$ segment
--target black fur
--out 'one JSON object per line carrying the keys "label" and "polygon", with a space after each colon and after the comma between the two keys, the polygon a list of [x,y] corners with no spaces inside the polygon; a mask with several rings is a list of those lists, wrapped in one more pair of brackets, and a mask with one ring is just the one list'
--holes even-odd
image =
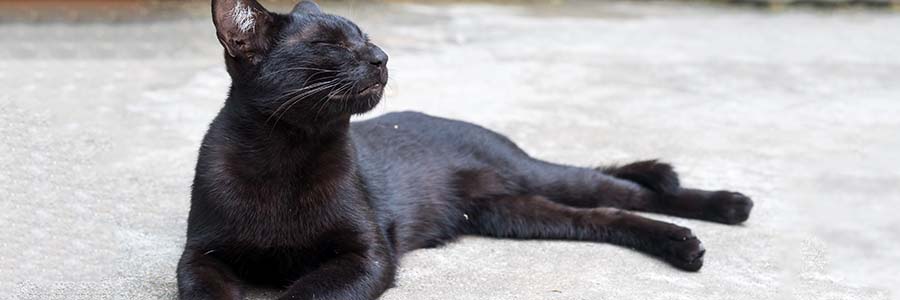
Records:
{"label": "black fur", "polygon": [[671,195],[676,193],[681,187],[677,174],[671,165],[652,160],[642,161],[627,164],[623,166],[612,166],[596,168],[600,171],[615,177],[635,182],[648,189],[661,194]]}
{"label": "black fur", "polygon": [[521,239],[556,239],[596,241],[621,245],[654,255],[683,270],[694,271],[701,269],[705,250],[689,229],[628,213],[620,209],[649,211],[732,224],[746,221],[753,203],[739,193],[705,191],[681,188],[675,171],[667,164],[649,161],[608,168],[591,169],[554,164],[532,158],[504,136],[472,124],[411,112],[393,113],[367,121],[350,123],[349,116],[371,110],[378,102],[387,79],[387,56],[347,19],[322,13],[313,3],[300,3],[291,14],[272,14],[253,0],[214,0],[213,13],[218,36],[225,49],[225,61],[233,82],[228,99],[203,140],[196,169],[185,249],[177,270],[180,299],[239,299],[244,283],[272,285],[285,288],[283,299],[375,299],[392,285],[399,257],[415,249],[438,246],[465,234]]}

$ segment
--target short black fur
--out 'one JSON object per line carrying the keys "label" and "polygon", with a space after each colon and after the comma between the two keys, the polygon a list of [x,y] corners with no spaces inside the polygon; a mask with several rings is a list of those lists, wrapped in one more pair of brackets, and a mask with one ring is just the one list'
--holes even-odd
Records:
{"label": "short black fur", "polygon": [[185,249],[177,270],[180,299],[241,299],[244,283],[284,287],[283,299],[375,299],[392,286],[399,257],[418,248],[439,246],[465,234],[520,239],[562,239],[612,243],[645,252],[687,271],[698,271],[702,265],[705,250],[689,229],[631,214],[620,209],[647,211],[732,224],[747,220],[753,201],[739,193],[682,188],[671,165],[650,161],[597,169],[560,165],[532,158],[503,135],[475,125],[413,112],[393,113],[363,122],[350,122],[350,116],[369,111],[379,102],[387,76],[387,55],[370,41],[358,27],[344,18],[323,13],[313,2],[302,2],[289,14],[272,14],[253,0],[213,0],[213,15],[218,37],[224,47],[226,65],[233,82],[226,103],[209,128],[201,146],[194,181]]}

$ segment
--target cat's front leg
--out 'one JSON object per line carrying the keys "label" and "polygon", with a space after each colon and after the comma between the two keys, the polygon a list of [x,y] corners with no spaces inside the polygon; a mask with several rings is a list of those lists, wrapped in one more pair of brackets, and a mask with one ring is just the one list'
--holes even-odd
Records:
{"label": "cat's front leg", "polygon": [[202,299],[242,299],[243,294],[239,281],[227,265],[209,255],[211,251],[205,251],[188,248],[184,251],[177,268],[177,275],[179,299],[185,300]]}
{"label": "cat's front leg", "polygon": [[393,284],[396,262],[390,255],[382,251],[375,250],[362,253],[346,253],[323,263],[315,270],[303,276],[292,284],[279,299],[314,300],[372,300],[377,298]]}

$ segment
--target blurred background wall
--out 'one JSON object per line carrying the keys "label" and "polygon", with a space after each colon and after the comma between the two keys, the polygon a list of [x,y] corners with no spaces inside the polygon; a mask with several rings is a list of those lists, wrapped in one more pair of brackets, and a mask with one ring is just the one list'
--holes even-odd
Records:
{"label": "blurred background wall", "polygon": [[[118,21],[131,21],[146,18],[174,17],[186,14],[196,14],[198,10],[204,10],[208,4],[208,0],[0,0],[0,16],[2,21],[38,21],[45,20],[68,21],[91,20]],[[859,8],[900,10],[900,0],[681,0],[681,2],[699,2],[720,5],[732,5],[752,7],[777,11],[783,9],[801,7],[827,9],[836,9]],[[558,5],[569,2],[590,2],[591,0],[436,0],[345,0],[331,1],[327,0],[322,2],[345,3],[371,3],[375,2],[394,3],[489,3],[513,5],[519,4]],[[270,0],[268,5],[290,6],[292,1],[282,0]]]}

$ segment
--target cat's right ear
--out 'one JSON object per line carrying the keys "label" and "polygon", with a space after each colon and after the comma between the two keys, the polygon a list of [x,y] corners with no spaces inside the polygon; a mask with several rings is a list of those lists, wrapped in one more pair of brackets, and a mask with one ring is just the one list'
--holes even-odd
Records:
{"label": "cat's right ear", "polygon": [[275,17],[255,0],[212,0],[212,15],[218,39],[225,49],[229,56],[237,58],[244,58],[254,63],[269,49],[272,40],[270,36]]}

